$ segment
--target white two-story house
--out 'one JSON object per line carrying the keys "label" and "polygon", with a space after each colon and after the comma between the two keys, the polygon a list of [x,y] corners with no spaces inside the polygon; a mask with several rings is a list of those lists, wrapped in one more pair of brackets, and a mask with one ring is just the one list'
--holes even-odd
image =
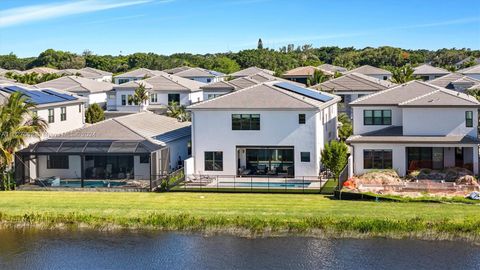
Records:
{"label": "white two-story house", "polygon": [[120,74],[113,77],[115,85],[116,84],[123,84],[128,82],[146,79],[164,73],[164,72],[156,70],[152,70],[145,68],[137,68],[139,69],[132,70],[125,73]]}
{"label": "white two-story house", "polygon": [[194,67],[196,68],[191,68],[174,73],[172,74],[183,78],[184,78],[204,83],[213,83],[221,81],[223,81],[226,75],[223,73],[211,70],[203,69],[204,68]]}
{"label": "white two-story house", "polygon": [[187,162],[186,167],[191,169],[190,174],[234,176],[254,176],[285,177],[318,176],[321,169],[321,151],[326,143],[337,138],[337,103],[341,97],[304,88],[290,82],[273,81],[256,85],[235,91],[188,107],[192,114],[192,158]]}
{"label": "white two-story house", "polygon": [[133,103],[132,98],[134,95],[136,89],[141,85],[145,87],[149,94],[149,100],[143,105],[150,110],[155,110],[164,108],[171,103],[174,102],[180,105],[187,106],[203,100],[203,95],[201,87],[206,84],[199,82],[168,74],[164,72],[160,72],[158,75],[142,80],[138,80],[125,83],[115,86],[113,91],[108,94],[107,106],[107,110],[112,111],[119,111],[134,112],[139,111],[139,105]]}
{"label": "white two-story house", "polygon": [[479,171],[478,111],[480,104],[474,97],[420,81],[413,81],[358,99],[350,104],[353,109],[353,135],[346,140],[352,146],[353,162],[353,174],[360,174],[377,169],[395,169],[400,176],[406,176],[409,172],[424,168],[436,169],[440,170],[455,167],[461,167],[469,169],[476,175]]}

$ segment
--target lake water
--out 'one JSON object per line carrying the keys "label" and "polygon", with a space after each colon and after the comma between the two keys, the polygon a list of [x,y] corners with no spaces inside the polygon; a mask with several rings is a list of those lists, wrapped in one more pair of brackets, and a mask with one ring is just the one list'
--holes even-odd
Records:
{"label": "lake water", "polygon": [[368,240],[342,239],[321,239],[294,237],[250,239],[228,236],[203,236],[199,234],[159,233],[104,233],[88,231],[76,232],[52,232],[44,231],[38,232],[30,231],[0,231],[0,269],[86,269],[90,270],[99,269],[238,269],[436,269],[480,269],[480,247],[462,242],[372,239]]}

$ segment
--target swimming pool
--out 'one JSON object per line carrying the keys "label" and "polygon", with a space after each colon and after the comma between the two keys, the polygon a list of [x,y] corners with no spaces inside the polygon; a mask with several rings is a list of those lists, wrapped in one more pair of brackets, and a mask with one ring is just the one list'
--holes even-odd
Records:
{"label": "swimming pool", "polygon": [[[41,179],[37,179],[35,182],[37,185],[47,187],[68,187],[77,188],[81,187],[81,180],[69,180],[61,179],[57,177],[50,177],[52,178]],[[88,188],[103,187],[119,187],[127,185],[127,181],[121,181],[101,180],[84,180],[84,187]]]}
{"label": "swimming pool", "polygon": [[218,183],[218,187],[246,187],[251,188],[249,187],[258,188],[303,188],[307,187],[312,183],[308,181],[302,182],[225,182],[221,181],[219,182]]}

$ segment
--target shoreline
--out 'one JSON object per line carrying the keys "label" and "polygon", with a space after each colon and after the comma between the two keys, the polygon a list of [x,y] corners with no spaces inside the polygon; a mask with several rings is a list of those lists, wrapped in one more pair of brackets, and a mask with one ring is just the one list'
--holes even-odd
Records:
{"label": "shoreline", "polygon": [[[307,237],[323,239],[372,239],[379,238],[399,240],[451,241],[468,243],[480,246],[480,234],[474,230],[469,232],[465,222],[442,221],[436,222],[414,219],[405,220],[373,219],[340,219],[335,223],[328,217],[324,223],[314,218],[309,220],[279,223],[273,220],[265,219],[260,227],[258,219],[242,219],[241,224],[234,221],[215,225],[216,221],[212,219],[190,217],[186,215],[151,215],[149,220],[154,222],[146,222],[140,218],[131,218],[129,222],[124,219],[103,218],[90,216],[90,222],[71,219],[75,216],[82,219],[82,215],[71,215],[51,216],[47,217],[38,215],[38,220],[32,220],[33,215],[13,216],[6,215],[0,212],[0,230],[69,231],[92,231],[108,233],[164,232],[183,233],[199,233],[206,236],[212,236],[223,235],[253,239],[275,237]],[[396,227],[391,225],[389,229],[381,228],[378,224],[400,225],[410,223],[410,229],[417,226],[417,230],[409,230],[403,226]],[[310,222],[312,226],[306,227],[298,225]],[[351,226],[344,227],[348,222],[354,222]],[[452,230],[454,223],[457,230]]]}

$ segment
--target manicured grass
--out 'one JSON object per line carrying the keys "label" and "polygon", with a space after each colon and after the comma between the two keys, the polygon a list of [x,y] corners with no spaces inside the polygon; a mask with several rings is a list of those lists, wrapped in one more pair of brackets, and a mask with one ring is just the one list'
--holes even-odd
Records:
{"label": "manicured grass", "polygon": [[113,227],[175,230],[226,231],[242,231],[252,235],[275,232],[282,233],[315,235],[352,236],[412,237],[434,239],[464,239],[476,241],[480,238],[480,205],[404,202],[337,201],[323,195],[277,194],[199,193],[176,192],[166,193],[38,192],[15,191],[13,192],[0,192],[0,220],[4,226],[23,224],[40,225],[44,227],[54,227],[62,224],[73,227],[80,225],[97,228],[109,228]]}

